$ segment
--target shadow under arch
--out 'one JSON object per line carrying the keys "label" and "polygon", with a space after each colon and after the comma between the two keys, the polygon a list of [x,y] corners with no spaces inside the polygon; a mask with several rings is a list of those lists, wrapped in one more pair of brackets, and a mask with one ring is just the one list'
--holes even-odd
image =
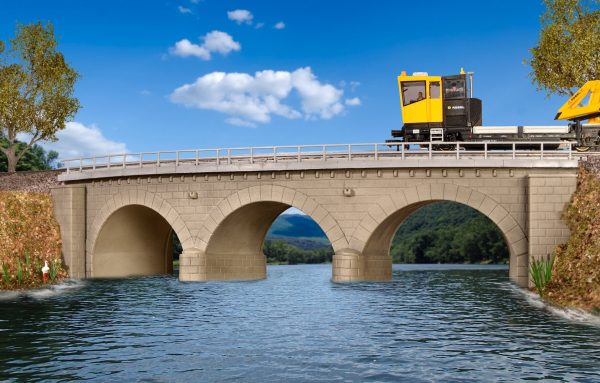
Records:
{"label": "shadow under arch", "polygon": [[121,277],[133,275],[149,275],[164,274],[172,272],[172,261],[166,260],[167,256],[171,257],[172,239],[172,232],[176,233],[181,242],[183,249],[193,248],[193,240],[187,227],[175,209],[167,202],[154,193],[146,191],[137,191],[137,193],[122,192],[111,196],[97,213],[90,228],[86,250],[87,277]]}
{"label": "shadow under arch", "polygon": [[262,249],[267,232],[276,218],[288,208],[293,207],[302,211],[319,225],[332,245],[334,252],[347,248],[348,243],[344,234],[335,220],[326,210],[313,200],[302,193],[288,188],[275,186],[271,189],[257,186],[239,191],[224,199],[209,215],[208,222],[205,226],[206,235],[202,241],[205,245],[201,252],[200,266],[205,270],[200,272],[205,280],[251,280],[266,278],[266,259]]}
{"label": "shadow under arch", "polygon": [[412,213],[428,204],[445,201],[459,203],[470,207],[487,217],[498,227],[509,250],[509,278],[521,286],[528,286],[528,242],[523,230],[515,219],[502,205],[483,193],[467,188],[449,184],[428,184],[402,191],[393,199],[382,199],[374,209],[365,216],[360,224],[368,234],[364,238],[364,242],[354,237],[351,240],[351,244],[357,246],[366,259],[388,257],[390,256],[390,248],[394,235],[400,226]]}
{"label": "shadow under arch", "polygon": [[145,206],[139,205],[128,205],[118,209],[109,216],[100,230],[94,245],[92,263],[95,277],[118,277],[169,274],[173,273],[172,245],[172,227],[159,213]]}

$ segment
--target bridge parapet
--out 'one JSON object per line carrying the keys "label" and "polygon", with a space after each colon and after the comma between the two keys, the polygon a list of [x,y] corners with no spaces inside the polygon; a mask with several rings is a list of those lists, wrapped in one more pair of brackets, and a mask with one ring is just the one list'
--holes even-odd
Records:
{"label": "bridge parapet", "polygon": [[427,142],[408,145],[384,143],[312,145],[206,149],[201,149],[121,154],[63,160],[65,172],[58,177],[62,181],[71,181],[87,179],[144,175],[204,173],[227,172],[326,169],[390,168],[399,167],[407,168],[474,167],[492,168],[496,167],[537,168],[576,167],[578,161],[583,155],[574,151],[572,142],[488,143],[448,142],[443,144]]}

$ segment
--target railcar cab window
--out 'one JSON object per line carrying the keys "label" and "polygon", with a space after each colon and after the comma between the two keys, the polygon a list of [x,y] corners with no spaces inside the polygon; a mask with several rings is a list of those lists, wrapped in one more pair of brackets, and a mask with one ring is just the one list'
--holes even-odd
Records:
{"label": "railcar cab window", "polygon": [[426,88],[425,81],[407,81],[402,83],[402,95],[403,105],[405,106],[425,99],[425,92]]}
{"label": "railcar cab window", "polygon": [[445,90],[445,98],[465,98],[465,84],[464,80],[458,80],[454,79],[452,80],[445,80],[444,88]]}
{"label": "railcar cab window", "polygon": [[431,82],[429,86],[429,98],[433,99],[437,99],[440,98],[440,93],[441,95],[440,88],[440,82],[434,81],[436,82]]}

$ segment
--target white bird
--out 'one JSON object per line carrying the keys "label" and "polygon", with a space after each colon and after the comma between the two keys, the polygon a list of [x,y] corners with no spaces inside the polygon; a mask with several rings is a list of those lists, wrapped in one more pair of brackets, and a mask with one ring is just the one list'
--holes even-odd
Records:
{"label": "white bird", "polygon": [[45,263],[44,267],[42,267],[42,272],[43,274],[47,274],[49,272],[49,268],[48,263],[46,260]]}

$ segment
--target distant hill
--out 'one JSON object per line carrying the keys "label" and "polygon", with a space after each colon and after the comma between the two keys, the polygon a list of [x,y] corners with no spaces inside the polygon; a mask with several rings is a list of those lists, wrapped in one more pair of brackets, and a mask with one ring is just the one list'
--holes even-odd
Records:
{"label": "distant hill", "polygon": [[316,239],[314,238],[326,239],[326,235],[317,223],[308,216],[307,215],[291,214],[282,214],[275,220],[267,234],[267,239],[273,239],[285,237],[286,238],[307,238]]}

